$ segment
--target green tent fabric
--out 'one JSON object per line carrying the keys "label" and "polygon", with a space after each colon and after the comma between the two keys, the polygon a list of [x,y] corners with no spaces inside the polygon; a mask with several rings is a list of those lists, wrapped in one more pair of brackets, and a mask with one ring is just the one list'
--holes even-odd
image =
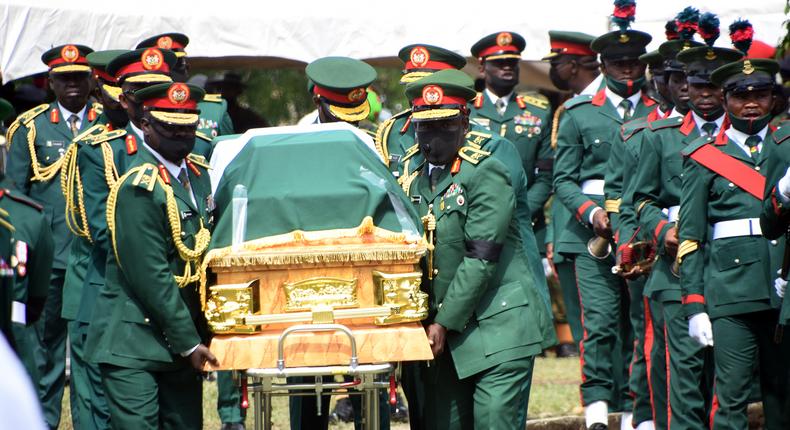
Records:
{"label": "green tent fabric", "polygon": [[393,231],[422,235],[420,218],[393,176],[372,150],[352,130],[324,130],[315,132],[258,136],[252,137],[231,163],[225,168],[215,194],[217,213],[210,249],[232,245],[232,206],[233,190],[238,183],[247,188],[247,220],[245,241],[299,230],[310,231],[357,227],[366,216],[371,216],[376,226]]}

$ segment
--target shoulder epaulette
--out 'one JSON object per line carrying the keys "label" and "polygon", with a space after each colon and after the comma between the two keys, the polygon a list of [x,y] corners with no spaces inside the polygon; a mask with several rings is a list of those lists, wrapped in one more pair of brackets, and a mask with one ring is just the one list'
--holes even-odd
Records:
{"label": "shoulder epaulette", "polygon": [[469,131],[466,136],[466,142],[471,145],[478,148],[482,147],[485,142],[492,137],[493,134],[476,131]]}
{"label": "shoulder epaulette", "polygon": [[393,120],[401,117],[410,115],[412,112],[412,110],[410,109],[406,109],[391,116],[388,120]]}
{"label": "shoulder epaulette", "polygon": [[546,97],[541,94],[537,93],[530,93],[526,94],[522,94],[518,96],[526,103],[537,107],[541,109],[548,110],[549,108],[549,101]]}
{"label": "shoulder epaulette", "polygon": [[156,180],[158,176],[158,167],[150,163],[146,163],[142,165],[132,169],[129,171],[130,175],[126,177],[132,177],[132,185],[145,189],[150,192],[153,191],[156,184]]}
{"label": "shoulder epaulette", "polygon": [[50,104],[42,104],[38,106],[25,112],[18,116],[17,121],[23,124],[27,124],[28,123],[37,116],[43,113],[49,109]]}
{"label": "shoulder epaulette", "polygon": [[773,132],[772,136],[776,144],[780,144],[787,139],[790,135],[790,122],[784,121],[777,126],[775,131]]}
{"label": "shoulder epaulette", "polygon": [[20,193],[21,194],[14,194],[11,190],[6,188],[2,190],[4,195],[10,198],[15,201],[22,203],[31,207],[35,209],[40,212],[44,209],[42,205],[36,202]]}
{"label": "shoulder epaulette", "polygon": [[707,144],[713,143],[715,139],[710,136],[701,136],[696,139],[688,144],[680,153],[685,156],[689,156],[693,153],[698,149]]}
{"label": "shoulder epaulette", "polygon": [[93,136],[97,136],[103,134],[107,127],[103,124],[96,124],[74,137],[73,141],[77,142],[85,140]]}
{"label": "shoulder epaulette", "polygon": [[103,112],[104,108],[102,104],[97,102],[93,102],[91,107],[95,112],[97,115],[101,115]]}
{"label": "shoulder epaulette", "polygon": [[403,162],[410,158],[416,154],[419,153],[419,145],[415,143],[410,147],[406,150],[406,152],[401,160]]}
{"label": "shoulder epaulette", "polygon": [[678,117],[668,118],[656,120],[649,123],[650,130],[657,130],[661,129],[666,128],[680,127],[683,123],[684,117],[680,116]]}
{"label": "shoulder epaulette", "polygon": [[470,163],[474,165],[478,164],[482,160],[489,156],[491,153],[480,149],[473,146],[465,146],[460,149],[458,153],[461,158]]}
{"label": "shoulder epaulette", "polygon": [[112,140],[117,138],[122,137],[127,134],[126,129],[119,129],[106,132],[99,134],[88,136],[82,139],[88,144],[91,145],[95,145]]}
{"label": "shoulder epaulette", "polygon": [[649,121],[644,117],[635,119],[624,124],[621,128],[621,137],[625,142],[639,132],[649,127]]}
{"label": "shoulder epaulette", "polygon": [[205,94],[205,95],[202,101],[204,101],[214,103],[221,103],[223,100],[221,94]]}
{"label": "shoulder epaulette", "polygon": [[564,104],[565,110],[569,110],[577,106],[584,104],[591,103],[593,98],[593,95],[579,95],[567,100]]}
{"label": "shoulder epaulette", "polygon": [[482,92],[478,92],[476,96],[473,100],[473,104],[474,108],[479,109],[482,107],[483,103],[483,94]]}
{"label": "shoulder epaulette", "polygon": [[210,165],[209,163],[203,155],[195,154],[191,153],[187,155],[187,159],[193,163],[206,169],[210,169]]}
{"label": "shoulder epaulette", "polygon": [[208,142],[211,142],[213,139],[211,137],[204,133],[200,131],[196,131],[196,137],[197,137],[204,140]]}

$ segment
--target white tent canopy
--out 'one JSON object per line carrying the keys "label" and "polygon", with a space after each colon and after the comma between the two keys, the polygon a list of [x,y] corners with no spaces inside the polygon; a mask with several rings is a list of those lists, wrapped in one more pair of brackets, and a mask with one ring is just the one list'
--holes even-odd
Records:
{"label": "white tent canopy", "polygon": [[[571,30],[600,34],[608,30],[607,23],[613,8],[611,0],[565,0],[543,1],[502,0],[494,4],[480,1],[329,2],[317,0],[300,0],[281,2],[241,0],[136,0],[125,2],[101,2],[78,0],[3,0],[2,5],[2,30],[0,34],[0,69],[4,82],[47,71],[39,56],[50,47],[65,43],[84,44],[94,49],[133,48],[138,41],[157,33],[176,31],[188,34],[191,40],[187,50],[192,60],[202,65],[227,68],[242,64],[269,67],[306,63],[326,55],[340,55],[369,60],[375,64],[399,64],[392,60],[403,45],[419,42],[442,46],[468,56],[471,45],[485,34],[506,30],[521,33],[529,41],[523,58],[537,61],[548,52],[548,29]],[[721,0],[712,4],[722,23],[722,36],[717,45],[728,46],[727,26],[737,17],[749,18],[755,28],[755,38],[773,45],[783,36],[784,0],[753,0],[749,2]],[[664,38],[664,23],[691,2],[687,0],[643,0],[637,3],[637,18],[633,27],[653,34],[656,38],[649,48],[655,48]]]}

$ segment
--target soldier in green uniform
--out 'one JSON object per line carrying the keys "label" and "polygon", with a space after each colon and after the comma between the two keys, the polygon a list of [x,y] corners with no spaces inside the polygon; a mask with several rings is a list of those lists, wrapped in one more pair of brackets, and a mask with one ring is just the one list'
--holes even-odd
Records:
{"label": "soldier in green uniform", "polygon": [[551,193],[552,169],[554,154],[550,146],[551,116],[548,100],[538,94],[528,94],[516,95],[515,88],[519,82],[519,62],[526,43],[521,35],[511,32],[499,32],[483,37],[471,47],[471,55],[480,61],[480,73],[484,76],[486,88],[483,92],[478,94],[471,106],[470,118],[474,122],[492,133],[497,134],[511,141],[519,151],[524,169],[528,179],[529,195],[529,206],[532,212],[533,227],[540,249],[541,255],[545,257],[545,222],[543,208]]}
{"label": "soldier in green uniform", "polygon": [[407,85],[407,96],[413,100],[413,118],[421,151],[427,162],[409,186],[409,193],[419,212],[426,214],[426,228],[435,230],[434,266],[425,268],[424,284],[430,295],[430,315],[425,324],[435,357],[431,365],[421,369],[425,400],[421,425],[426,428],[462,428],[473,425],[478,428],[516,428],[524,417],[526,386],[529,382],[534,357],[541,349],[542,335],[539,325],[539,313],[544,307],[533,286],[528,263],[521,244],[521,229],[514,213],[516,205],[508,168],[485,151],[473,145],[465,145],[468,126],[467,102],[474,97],[473,81],[461,71],[445,70]]}
{"label": "soldier in green uniform", "polygon": [[[233,123],[227,111],[227,101],[222,98],[220,94],[207,94],[199,104],[200,118],[198,126],[198,137],[210,142],[216,136],[234,133]],[[174,51],[178,60],[172,71],[172,76],[175,82],[186,82],[189,76],[189,66],[185,49],[189,42],[189,38],[185,35],[180,33],[166,33],[150,37],[137,44],[136,49],[155,47]],[[210,154],[202,154],[209,160]]]}
{"label": "soldier in green uniform", "polygon": [[[685,72],[675,71],[670,73],[686,75],[688,99],[686,115],[675,115],[651,122],[642,137],[638,167],[633,182],[633,198],[640,227],[650,235],[659,256],[651,271],[645,294],[650,301],[654,322],[655,356],[668,354],[671,416],[672,427],[682,429],[707,427],[712,397],[712,351],[702,347],[688,336],[688,322],[682,309],[679,277],[671,272],[677,251],[677,221],[679,210],[683,162],[680,152],[693,141],[703,135],[714,136],[724,122],[724,112],[720,101],[721,89],[709,81],[710,73],[718,67],[739,59],[742,54],[730,49],[712,47],[718,35],[718,20],[711,14],[702,14],[699,26],[707,46],[681,50],[670,64],[672,70],[677,70],[677,62],[684,66]],[[681,104],[676,102],[675,109],[678,113],[684,113]],[[657,385],[654,380],[654,392],[658,393]],[[660,377],[663,372],[653,371]],[[668,412],[661,410],[665,418]]]}
{"label": "soldier in green uniform", "polygon": [[99,364],[114,428],[153,429],[202,428],[202,390],[199,372],[207,362],[216,366],[220,364],[207,348],[208,332],[200,307],[197,287],[199,264],[210,239],[210,186],[206,167],[188,158],[195,141],[194,135],[198,121],[197,104],[204,94],[200,88],[181,83],[162,83],[137,90],[135,96],[142,102],[144,113],[141,122],[145,151],[140,151],[132,166],[114,185],[108,198],[107,209],[108,232],[113,250],[107,260],[107,281],[99,295],[86,346],[88,357]]}
{"label": "soldier in green uniform", "polygon": [[0,214],[0,336],[7,340],[10,347],[15,347],[14,337],[12,330],[13,322],[14,280],[14,271],[10,266],[10,262],[13,250],[13,241],[12,236],[14,228],[5,217],[5,214]]}
{"label": "soldier in green uniform", "polygon": [[[629,383],[634,401],[633,420],[636,428],[652,428],[654,424],[661,428],[668,427],[666,371],[656,373],[655,369],[666,369],[663,317],[655,309],[649,310],[650,305],[644,297],[650,297],[650,291],[645,289],[646,277],[645,270],[637,264],[640,260],[644,261],[646,252],[648,260],[653,252],[652,236],[645,230],[638,228],[633,202],[632,173],[636,170],[643,132],[651,121],[659,118],[659,104],[647,116],[633,119],[623,125],[621,134],[614,140],[605,178],[605,197],[607,201],[615,202],[610,211],[615,238],[619,274],[627,280],[630,298],[629,311],[635,339]],[[674,60],[677,52],[700,44],[692,40],[700,13],[690,6],[677,15],[676,21],[683,30],[678,32],[678,38],[662,43],[659,48],[659,53],[664,60],[662,77],[667,89],[668,97],[674,108],[664,116],[681,116],[688,112],[686,79],[682,64]],[[642,246],[647,241],[650,251],[636,252],[634,247]],[[660,315],[656,320],[652,315]]]}
{"label": "soldier in green uniform", "polygon": [[[560,90],[573,92],[574,96],[582,94],[595,94],[603,84],[603,78],[599,71],[598,55],[588,47],[595,37],[584,33],[550,30],[549,35],[551,50],[542,60],[550,62],[549,76],[553,84]],[[578,346],[583,337],[580,302],[572,260],[566,256],[555,251],[557,248],[555,239],[559,238],[571,215],[559,199],[553,198],[551,206],[551,222],[547,229],[545,244],[547,257],[552,263],[560,283],[567,321],[570,327],[574,343],[574,353],[578,353]],[[559,119],[564,109],[562,105],[555,111],[551,126],[551,149],[556,151],[556,142]]]}
{"label": "soldier in green uniform", "polygon": [[645,67],[638,59],[651,39],[650,35],[627,28],[633,18],[633,10],[616,6],[614,22],[621,28],[596,38],[590,47],[600,54],[607,87],[592,96],[578,96],[566,102],[558,132],[554,182],[556,194],[564,205],[574,213],[576,220],[570,220],[561,237],[558,252],[573,255],[581,299],[585,336],[581,346],[583,379],[581,390],[588,429],[606,428],[607,410],[631,411],[631,400],[627,395],[628,365],[631,359],[632,332],[628,315],[627,288],[622,279],[610,272],[615,260],[610,256],[599,259],[588,252],[587,243],[596,236],[606,240],[612,240],[612,229],[607,212],[615,214],[617,201],[604,202],[604,178],[612,144],[618,139],[620,126],[632,118],[644,117],[655,108],[655,102],[642,93]]}
{"label": "soldier in green uniform", "polygon": [[[710,74],[710,81],[723,89],[723,100],[728,122],[716,136],[702,136],[685,147],[678,226],[681,300],[688,323],[689,336],[704,346],[713,346],[716,379],[715,390],[717,405],[714,409],[711,425],[713,429],[741,429],[747,427],[747,407],[755,364],[759,364],[760,382],[766,428],[790,428],[790,413],[787,407],[787,365],[790,341],[774,337],[778,314],[778,298],[774,291],[773,280],[780,265],[778,253],[780,249],[761,236],[760,216],[766,179],[762,171],[778,153],[784,129],[770,130],[768,126],[774,102],[773,87],[778,64],[771,60],[743,60],[719,67]],[[739,22],[730,31],[736,34],[750,33],[751,26]],[[749,44],[735,46],[745,54]],[[782,202],[784,193],[772,196]]]}
{"label": "soldier in green uniform", "polygon": [[87,105],[91,87],[90,68],[85,57],[92,49],[79,45],[62,45],[46,51],[42,56],[42,61],[49,66],[50,87],[55,94],[56,101],[47,105],[41,105],[19,116],[8,132],[9,152],[7,175],[22,192],[43,204],[54,235],[55,255],[48,298],[44,313],[42,345],[47,355],[39,384],[39,392],[48,424],[52,427],[57,427],[60,420],[61,402],[65,380],[66,322],[61,318],[63,286],[72,237],[65,223],[65,201],[60,185],[59,174],[64,164],[64,156],[70,142],[81,132],[91,128],[98,115],[94,109]]}

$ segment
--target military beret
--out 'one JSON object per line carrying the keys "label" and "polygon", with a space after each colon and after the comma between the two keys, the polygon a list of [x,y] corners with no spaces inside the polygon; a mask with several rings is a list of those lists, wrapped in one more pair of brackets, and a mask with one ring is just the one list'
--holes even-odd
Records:
{"label": "military beret", "polygon": [[452,51],[436,46],[425,44],[412,44],[402,48],[397,55],[404,63],[404,68],[400,83],[405,84],[427,76],[437,71],[447,69],[462,69],[466,64],[466,59],[462,56]]}
{"label": "military beret", "polygon": [[144,48],[148,48],[155,47],[164,50],[169,50],[174,51],[177,57],[183,57],[187,55],[185,49],[189,42],[189,38],[185,34],[172,32],[173,33],[165,33],[150,37],[138,43],[135,49]]}
{"label": "military beret", "polygon": [[474,44],[471,49],[472,56],[477,57],[480,61],[489,60],[493,60],[510,58],[521,59],[521,53],[524,49],[526,45],[525,39],[519,34],[512,32],[498,32],[485,36]]}
{"label": "military beret", "polygon": [[737,61],[742,58],[742,54],[738,51],[731,49],[716,47],[701,46],[687,49],[677,54],[676,58],[678,62],[683,63],[685,66],[688,82],[701,84],[710,83],[710,75],[712,71],[726,64]]}
{"label": "military beret", "polygon": [[474,88],[474,81],[465,73],[459,70],[451,69],[440,71],[421,79],[408,84],[405,91],[407,98],[412,101],[412,121],[419,121],[451,118],[460,114],[462,110],[466,109],[467,102],[471,101],[476,95]]}
{"label": "military beret", "polygon": [[328,104],[330,112],[341,120],[353,122],[362,120],[368,116],[370,108],[367,98],[367,87],[376,79],[377,74],[374,68],[368,64],[358,60],[346,57],[324,57],[307,65],[305,71],[312,85],[308,85],[308,90]]}
{"label": "military beret", "polygon": [[153,83],[172,82],[170,75],[171,70],[176,62],[176,57],[173,51],[154,48],[143,48],[125,52],[117,56],[109,62],[106,68],[106,72],[116,77],[119,85],[126,81],[137,83]]}
{"label": "military beret", "polygon": [[51,48],[42,54],[41,59],[49,68],[49,73],[86,72],[90,72],[90,68],[86,56],[94,50],[84,45],[67,44]]}
{"label": "military beret", "polygon": [[565,31],[549,30],[550,48],[550,53],[543,57],[542,60],[548,60],[560,55],[569,55],[592,56],[597,55],[590,47],[591,43],[596,37],[585,33],[570,31]]}
{"label": "military beret", "polygon": [[727,64],[716,69],[711,73],[710,78],[711,82],[716,85],[721,86],[725,92],[740,92],[767,89],[772,88],[775,84],[775,76],[779,70],[779,66],[776,61],[767,59],[748,59]]}
{"label": "military beret", "polygon": [[137,90],[134,95],[142,104],[145,111],[150,113],[153,118],[163,123],[177,125],[197,125],[199,118],[199,111],[196,104],[203,99],[205,92],[202,88],[194,85],[175,82],[177,83],[159,83]]}
{"label": "military beret", "polygon": [[13,105],[8,101],[6,99],[0,98],[0,121],[3,121],[7,119],[12,116],[15,111]]}

